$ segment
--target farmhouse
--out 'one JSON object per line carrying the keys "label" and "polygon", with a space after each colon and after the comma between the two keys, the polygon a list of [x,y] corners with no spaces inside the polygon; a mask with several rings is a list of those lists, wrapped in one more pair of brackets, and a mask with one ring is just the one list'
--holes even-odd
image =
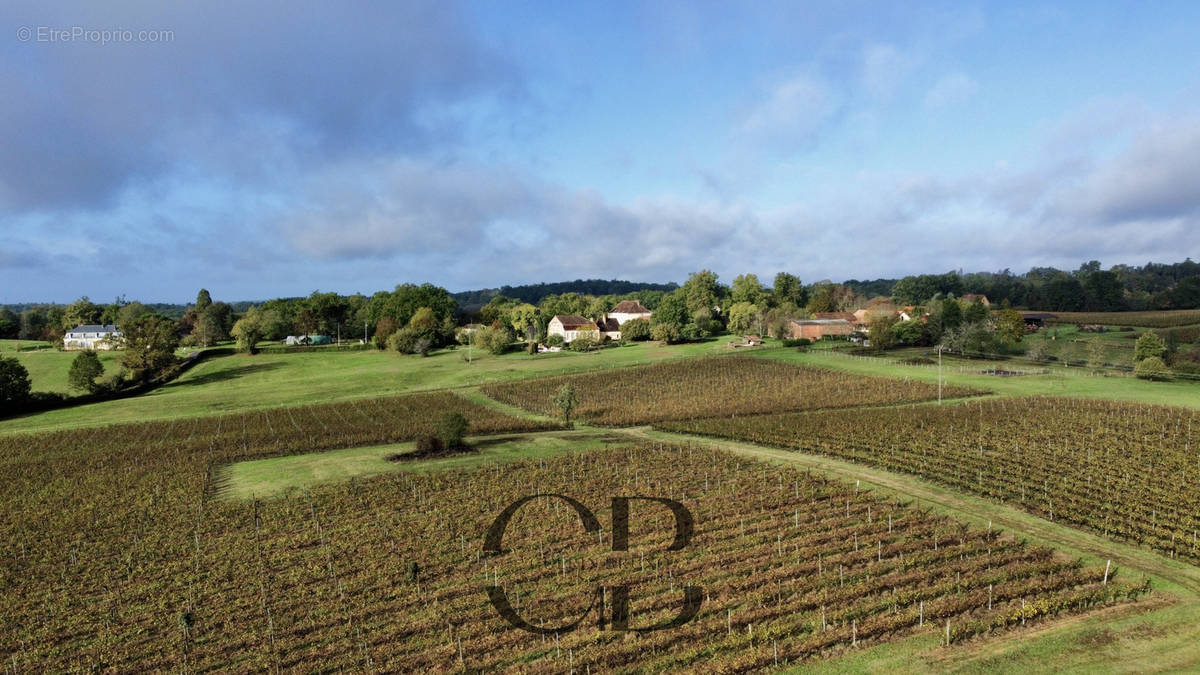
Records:
{"label": "farmhouse", "polygon": [[548,327],[548,335],[561,335],[565,343],[569,343],[582,335],[587,335],[595,339],[600,338],[600,327],[593,321],[577,315],[555,315],[550,321]]}
{"label": "farmhouse", "polygon": [[637,300],[626,300],[619,303],[606,315],[608,318],[616,320],[618,326],[630,320],[638,318],[643,318],[648,320],[652,315],[651,311],[646,308]]}
{"label": "farmhouse", "polygon": [[802,338],[813,340],[819,340],[826,336],[850,336],[853,332],[855,326],[845,319],[793,319],[788,322],[789,338],[793,339]]}
{"label": "farmhouse", "polygon": [[116,325],[78,325],[65,334],[63,339],[65,350],[106,350],[118,348],[121,335]]}

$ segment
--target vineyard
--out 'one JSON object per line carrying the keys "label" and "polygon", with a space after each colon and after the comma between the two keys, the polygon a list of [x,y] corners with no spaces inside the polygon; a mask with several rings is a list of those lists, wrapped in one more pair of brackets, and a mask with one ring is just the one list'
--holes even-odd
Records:
{"label": "vineyard", "polygon": [[[578,399],[577,416],[594,423],[623,426],[682,419],[889,404],[929,400],[937,397],[937,385],[913,381],[901,382],[788,364],[751,357],[712,357],[660,363],[612,372],[534,379],[517,382],[487,385],[482,389],[493,398],[532,411],[556,416],[549,397],[564,384],[573,384]],[[948,398],[984,393],[961,387],[945,387],[943,395]]]}
{"label": "vineyard", "polygon": [[[15,670],[292,670],[319,664],[326,670],[490,670],[598,672],[615,669],[760,670],[827,656],[926,630],[950,642],[1053,615],[1134,598],[1146,589],[1102,567],[1092,569],[994,530],[977,529],[846,485],[697,447],[642,445],[474,470],[426,474],[389,474],[367,481],[333,484],[269,502],[221,502],[203,498],[206,457],[157,435],[81,453],[50,446],[16,448],[7,473],[40,466],[41,490],[5,494],[0,660]],[[695,517],[696,534],[683,551],[663,552],[673,535],[671,512],[650,502],[633,503],[628,551],[612,552],[608,500],[615,495],[663,496],[682,501]],[[641,634],[597,630],[598,607],[613,607],[613,595],[594,587],[630,584],[630,626],[644,627],[678,613],[685,585],[702,587],[703,600],[696,619],[677,629]],[[535,499],[517,513],[503,539],[504,554],[482,555],[482,533],[505,506],[523,495],[555,492],[569,494],[595,512],[601,530],[585,532],[573,510],[555,499]],[[593,601],[597,605],[576,632],[539,635],[514,629],[496,615],[483,589],[490,585],[502,587],[517,613],[540,626],[572,622]]]}
{"label": "vineyard", "polygon": [[1113,325],[1158,328],[1200,324],[1200,310],[1171,310],[1167,311],[1094,312],[1055,312],[1057,319],[1052,320],[1053,323]]}
{"label": "vineyard", "polygon": [[1035,398],[999,399],[948,406],[929,406],[707,420],[665,424],[665,429],[741,440],[833,456],[864,464],[916,475],[1024,509],[1039,516],[1099,533],[1114,540],[1132,543],[1200,564],[1200,423],[1189,409],[1099,401]]}

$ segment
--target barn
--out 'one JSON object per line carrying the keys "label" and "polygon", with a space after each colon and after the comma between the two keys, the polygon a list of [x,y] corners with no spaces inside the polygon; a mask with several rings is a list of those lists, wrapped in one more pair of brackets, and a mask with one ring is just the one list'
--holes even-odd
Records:
{"label": "barn", "polygon": [[852,323],[844,319],[792,319],[787,323],[790,333],[787,337],[792,339],[805,338],[815,341],[828,336],[848,336],[853,333],[854,327]]}

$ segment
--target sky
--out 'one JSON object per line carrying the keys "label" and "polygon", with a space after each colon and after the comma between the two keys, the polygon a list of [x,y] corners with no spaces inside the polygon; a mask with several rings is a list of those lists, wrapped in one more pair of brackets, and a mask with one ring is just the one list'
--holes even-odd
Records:
{"label": "sky", "polygon": [[709,268],[727,283],[737,274],[791,272],[807,282],[1053,266],[1179,261],[1200,254],[1200,3],[895,2],[466,2],[310,2],[282,0],[194,3],[14,0],[0,4],[0,303],[90,299],[189,302],[201,286],[223,300],[252,300],[325,291],[373,293],[403,283],[433,282],[452,291],[584,278],[683,282],[691,272]]}

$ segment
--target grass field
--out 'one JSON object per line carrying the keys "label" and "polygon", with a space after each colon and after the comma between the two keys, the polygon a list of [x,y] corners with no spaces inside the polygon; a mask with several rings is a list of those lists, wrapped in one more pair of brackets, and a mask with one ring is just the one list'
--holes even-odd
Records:
{"label": "grass field", "polygon": [[[224,356],[206,360],[182,375],[179,379],[141,396],[51,411],[0,421],[0,433],[43,430],[191,417],[280,406],[319,403],[480,384],[486,382],[552,374],[621,367],[703,354],[726,353],[725,341],[716,341],[665,347],[652,342],[587,353],[565,352],[539,355],[509,354],[498,357],[476,350],[470,366],[463,360],[466,350],[441,351],[424,358],[381,351],[319,352]],[[53,359],[67,358],[63,367],[63,382],[71,354],[54,352],[46,354]]]}
{"label": "grass field", "polygon": [[454,456],[416,461],[391,461],[389,457],[413,451],[413,443],[359,447],[274,458],[240,462],[224,466],[217,472],[218,496],[223,499],[271,498],[296,490],[308,489],[318,484],[364,478],[397,471],[436,471],[492,465],[522,460],[544,458],[563,453],[586,451],[628,441],[628,437],[618,433],[593,430],[569,431],[475,437],[466,439],[474,451]]}
{"label": "grass field", "polygon": [[[1145,381],[1123,374],[1094,374],[1086,368],[1068,367],[1057,364],[1033,364],[1028,362],[980,361],[943,355],[943,382],[954,385],[993,391],[998,395],[1011,396],[1041,395],[1092,398],[1200,408],[1200,383],[1184,381],[1160,382]],[[899,353],[888,353],[880,357],[853,356],[822,350],[799,351],[792,349],[772,349],[758,352],[755,356],[862,374],[937,383],[938,371],[936,365],[915,366],[898,363]],[[1027,370],[1048,369],[1049,374],[1008,377],[981,374],[988,368],[1001,368]],[[923,350],[906,350],[903,354],[922,354]]]}
{"label": "grass field", "polygon": [[[70,394],[83,393],[68,387],[68,373],[71,365],[79,352],[60,351],[49,347],[49,343],[31,341],[9,340],[0,340],[0,355],[7,357],[16,357],[29,372],[32,390]],[[97,351],[107,375],[117,370],[121,359],[121,351]],[[26,347],[33,345],[46,345],[45,349],[18,351],[18,347]]]}

